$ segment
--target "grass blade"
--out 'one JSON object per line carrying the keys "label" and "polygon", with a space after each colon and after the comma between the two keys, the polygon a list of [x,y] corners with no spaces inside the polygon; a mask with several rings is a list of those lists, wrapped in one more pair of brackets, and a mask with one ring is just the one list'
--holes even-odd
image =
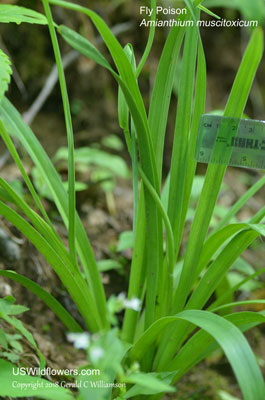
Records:
{"label": "grass blade", "polygon": [[39,285],[31,280],[19,274],[14,271],[4,270],[0,270],[0,276],[3,276],[21,284],[23,286],[29,290],[42,300],[54,313],[62,322],[70,332],[81,332],[84,330],[80,326],[65,309],[52,295],[45,290]]}
{"label": "grass blade", "polygon": [[[189,204],[193,181],[195,174],[197,163],[194,157],[196,145],[197,137],[197,133],[199,128],[200,116],[204,113],[205,109],[206,93],[206,62],[203,48],[200,39],[199,41],[198,48],[197,67],[197,71],[195,93],[194,105],[191,131],[188,146],[187,163],[188,167],[186,171],[183,199],[182,212],[181,219],[180,232],[179,237],[181,237],[183,232],[184,227],[188,208]],[[176,246],[176,251],[178,255],[180,243],[179,241]]]}
{"label": "grass blade", "polygon": [[[159,64],[152,95],[149,111],[149,118],[148,118],[155,152],[159,178],[161,181],[163,151],[167,120],[168,113],[173,85],[180,48],[184,37],[185,29],[180,27],[173,27],[170,32],[163,49]],[[179,18],[184,20],[184,15]]]}
{"label": "grass blade", "polygon": [[[95,305],[94,300],[80,272],[76,270],[73,274],[61,260],[57,253],[43,237],[27,222],[14,211],[10,208],[1,202],[0,203],[0,214],[9,221],[21,231],[40,252],[44,257],[48,261],[67,289],[77,306],[89,330],[93,332],[98,331],[101,327],[101,321]],[[93,310],[93,315],[88,312],[88,310]]]}
{"label": "grass blade", "polygon": [[[159,188],[157,171],[152,143],[147,119],[143,101],[138,87],[136,78],[129,60],[119,43],[102,19],[92,11],[83,7],[70,3],[59,0],[50,0],[50,3],[84,13],[91,19],[102,37],[111,54],[120,75],[113,74],[120,86],[122,90],[131,113],[136,130],[139,146],[140,157],[143,171],[154,188],[159,194]],[[146,228],[149,233],[149,239],[146,243],[147,248],[146,250],[147,254],[146,258],[147,264],[146,315],[146,326],[149,326],[155,318],[156,298],[159,271],[162,267],[163,257],[162,221],[152,197],[149,192],[145,189],[145,205],[148,212],[146,214],[147,220],[147,224]]]}
{"label": "grass blade", "polygon": [[[44,179],[53,197],[54,201],[67,228],[68,226],[68,207],[67,194],[61,180],[52,163],[40,144],[36,137],[28,126],[24,122],[18,112],[6,98],[3,98],[0,107],[0,116],[8,132],[13,135],[21,142]],[[87,235],[81,222],[78,216],[76,216],[77,242],[77,249],[86,278],[96,303],[96,310],[98,310],[104,326],[109,326],[106,317],[106,304],[105,295],[99,272],[97,266]]]}
{"label": "grass blade", "polygon": [[[265,389],[262,375],[248,342],[238,328],[229,321],[221,317],[206,311],[194,310],[187,310],[180,313],[175,316],[162,318],[154,323],[135,344],[132,348],[130,354],[133,359],[138,359],[144,356],[147,349],[155,340],[165,326],[177,320],[182,320],[200,327],[204,330],[216,340],[225,353],[233,369],[243,394],[245,400],[263,400],[265,395]],[[174,365],[174,369],[178,369],[178,366]],[[193,354],[197,355],[198,353]]]}
{"label": "grass blade", "polygon": [[202,271],[208,264],[211,260],[213,256],[216,252],[225,242],[238,233],[245,230],[250,229],[256,230],[258,232],[262,235],[264,235],[264,229],[262,225],[257,225],[245,223],[241,223],[237,224],[231,224],[215,233],[210,236],[206,241],[203,247],[197,270],[195,276],[195,281]]}
{"label": "grass blade", "polygon": [[265,388],[263,378],[254,355],[247,341],[241,332],[230,322],[214,314],[203,311],[199,311],[187,311],[180,313],[186,320],[199,326],[213,336],[223,350],[230,363],[241,389],[243,396],[245,400],[262,400],[265,396]]}
{"label": "grass blade", "polygon": [[265,268],[263,268],[250,275],[244,279],[221,296],[214,302],[211,305],[208,309],[210,311],[216,307],[223,304],[229,298],[231,294],[235,293],[240,287],[251,280],[252,280],[259,276],[265,272]]}
{"label": "grass blade", "polygon": [[[193,284],[204,241],[208,231],[210,222],[220,189],[223,178],[226,170],[226,166],[210,164],[208,167],[201,195],[197,207],[190,233],[183,266],[179,283],[174,296],[174,312],[182,311]],[[256,29],[252,35],[240,66],[225,109],[224,115],[233,117],[240,118],[243,112],[254,77],[262,56],[263,50],[263,34],[260,29]],[[170,343],[162,348],[156,360],[156,365],[159,369],[166,365],[176,350],[176,343],[182,341],[181,330],[176,327],[172,331]]]}
{"label": "grass blade", "polygon": [[72,264],[68,253],[58,235],[38,214],[34,212],[20,196],[12,189],[10,185],[1,178],[0,179],[0,186],[2,186],[11,198],[11,199],[29,219],[30,221],[40,234],[47,240],[63,261],[69,268],[70,270],[74,271],[75,267]]}
{"label": "grass blade", "polygon": [[213,262],[207,270],[196,287],[191,296],[187,304],[186,309],[201,309],[214,291],[218,286],[222,280],[224,276],[230,267],[235,261],[250,244],[259,236],[258,232],[251,230],[241,232],[234,237],[225,248]]}
{"label": "grass blade", "polygon": [[228,303],[214,308],[210,311],[215,312],[221,310],[223,310],[227,308],[240,306],[244,305],[261,304],[265,304],[265,300],[260,300],[256,299],[258,300],[251,300],[239,301]]}
{"label": "grass blade", "polygon": [[[197,264],[193,262],[200,256],[202,248],[209,226],[210,221],[217,199],[225,171],[227,167],[210,164],[207,171],[203,188],[196,211],[190,234],[180,282],[175,295],[175,310],[180,310],[183,306],[190,290]],[[228,116],[240,118],[243,112],[255,74],[262,56],[263,48],[263,34],[261,30],[257,29],[253,33],[239,69],[223,116]]]}
{"label": "grass blade", "polygon": [[[140,74],[144,65],[145,64],[151,50],[155,34],[155,25],[153,25],[151,24],[149,32],[147,44],[145,50],[137,67],[136,72],[136,76],[137,78]],[[156,17],[156,0],[151,0],[150,5],[150,7],[152,11],[152,13],[150,21],[155,21]]]}
{"label": "grass blade", "polygon": [[[142,300],[142,295],[144,290],[144,286],[146,270],[145,262],[145,242],[146,238],[145,229],[145,208],[143,192],[141,187],[140,193],[136,223],[135,236],[134,248],[132,261],[131,266],[129,285],[128,294],[128,299],[137,298]],[[135,311],[131,309],[127,308],[125,311],[125,313],[122,330],[122,339],[128,343],[132,343],[134,339],[137,321],[139,314]]]}
{"label": "grass blade", "polygon": [[170,174],[169,201],[168,206],[168,214],[173,228],[175,243],[177,245],[180,241],[181,233],[180,229],[184,190],[186,170],[187,166],[187,159],[189,136],[191,120],[192,105],[194,86],[194,79],[197,48],[198,37],[197,36],[197,26],[187,29],[184,45],[180,82],[177,112],[175,127],[173,148],[172,155]]}
{"label": "grass blade", "polygon": [[[168,371],[178,371],[173,380],[173,384],[176,382],[193,367],[208,356],[219,347],[212,337],[207,333],[203,331],[199,331],[192,336],[185,344],[174,359],[168,366]],[[265,322],[265,318],[264,314],[254,312],[239,312],[225,316],[224,318],[236,325],[243,333]]]}
{"label": "grass blade", "polygon": [[212,232],[213,233],[215,232],[227,224],[233,216],[237,214],[240,210],[247,202],[247,201],[255,195],[265,184],[265,175],[264,175],[252,186],[251,186],[249,190],[243,194],[240,198],[230,209],[226,214],[224,218],[216,225]]}
{"label": "grass blade", "polygon": [[53,230],[53,228],[52,224],[42,204],[40,199],[31,182],[26,172],[15,147],[4,126],[4,125],[0,119],[0,134],[8,149],[13,159],[18,167],[27,186],[34,200],[37,207],[38,207],[46,221]]}

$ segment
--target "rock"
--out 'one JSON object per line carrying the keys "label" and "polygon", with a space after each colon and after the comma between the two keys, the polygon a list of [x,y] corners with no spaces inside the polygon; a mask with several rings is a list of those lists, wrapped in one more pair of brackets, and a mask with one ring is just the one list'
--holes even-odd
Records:
{"label": "rock", "polygon": [[20,258],[20,248],[5,231],[1,228],[0,229],[0,258],[4,261],[11,263],[13,262],[17,262]]}
{"label": "rock", "polygon": [[4,282],[1,282],[0,280],[0,297],[4,297],[3,298],[7,296],[11,296],[12,295],[12,291],[11,286]]}

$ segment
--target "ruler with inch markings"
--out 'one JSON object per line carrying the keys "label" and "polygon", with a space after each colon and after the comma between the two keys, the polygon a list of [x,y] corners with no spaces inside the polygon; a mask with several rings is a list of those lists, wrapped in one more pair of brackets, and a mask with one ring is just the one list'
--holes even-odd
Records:
{"label": "ruler with inch markings", "polygon": [[208,163],[258,169],[265,169],[265,121],[225,117],[209,114],[205,114],[201,116],[195,154],[196,161],[203,163]]}

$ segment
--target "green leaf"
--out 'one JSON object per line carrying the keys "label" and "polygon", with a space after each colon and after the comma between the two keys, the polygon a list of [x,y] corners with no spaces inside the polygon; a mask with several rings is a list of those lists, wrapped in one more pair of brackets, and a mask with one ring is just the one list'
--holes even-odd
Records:
{"label": "green leaf", "polygon": [[239,400],[238,397],[235,397],[225,391],[221,390],[219,391],[218,392],[219,400]]}
{"label": "green leaf", "polygon": [[221,19],[221,17],[212,12],[212,11],[201,5],[199,5],[198,8],[206,13],[211,16],[217,19]]}
{"label": "green leaf", "polygon": [[224,244],[230,239],[240,232],[249,229],[251,229],[261,235],[265,236],[265,229],[263,225],[257,224],[240,223],[238,224],[231,224],[225,227],[214,233],[208,238],[204,244],[201,255],[196,272],[195,281],[199,275],[202,271],[204,267],[206,267],[211,260],[213,256],[217,251],[218,249],[222,249]]}
{"label": "green leaf", "polygon": [[255,1],[251,3],[247,0],[208,0],[204,3],[208,8],[215,7],[220,7],[236,9],[240,11],[244,17],[245,18],[249,20],[258,20],[261,26],[265,19],[265,4],[263,0],[255,0]]}
{"label": "green leaf", "polygon": [[74,398],[72,394],[67,390],[50,382],[46,380],[31,376],[27,375],[13,374],[13,369],[17,372],[17,367],[10,363],[6,361],[0,359],[0,396],[5,397],[7,396],[13,398],[21,398],[30,397],[51,400],[57,399],[60,400],[69,400]]}
{"label": "green leaf", "polygon": [[23,348],[21,344],[16,340],[10,340],[9,343],[12,348],[13,346],[13,349],[17,350],[17,352],[21,353],[23,352]]}
{"label": "green leaf", "polygon": [[[1,314],[10,315],[17,315],[29,310],[29,308],[19,305],[14,305],[13,302],[9,301],[8,298],[3,298],[5,299],[0,299],[0,312]],[[1,270],[0,273],[2,272]]]}
{"label": "green leaf", "polygon": [[[151,50],[155,34],[155,24],[150,23],[152,24],[151,25],[149,31],[148,39],[144,52],[140,61],[137,67],[136,74],[137,78],[139,76],[142,70]],[[151,11],[152,9],[152,14],[150,18],[150,21],[155,21],[156,17],[156,12],[155,14],[156,6],[156,0],[151,0],[150,5]]]}
{"label": "green leaf", "polygon": [[228,308],[243,305],[261,304],[265,304],[265,300],[261,300],[257,299],[258,300],[249,300],[233,302],[222,305],[218,307],[213,308],[212,311],[213,312],[214,312]]}
{"label": "green leaf", "polygon": [[265,175],[264,175],[252,186],[251,186],[249,190],[242,195],[234,205],[230,208],[226,214],[216,226],[213,230],[212,233],[216,232],[218,230],[224,226],[225,226],[225,224],[229,222],[231,218],[239,212],[242,207],[246,204],[248,200],[254,196],[256,192],[260,190],[265,184]]}
{"label": "green leaf", "polygon": [[[155,190],[159,193],[159,182],[155,160],[155,156],[145,109],[143,100],[140,93],[135,73],[132,66],[123,49],[104,22],[97,14],[90,10],[72,3],[58,0],[51,0],[50,3],[78,11],[82,12],[88,16],[96,27],[103,39],[110,52],[119,73],[118,75],[111,71],[121,88],[132,116],[138,140],[140,157],[143,171]],[[146,243],[147,258],[146,259],[147,268],[146,289],[146,325],[148,325],[155,319],[156,297],[156,290],[158,283],[158,275],[159,271],[162,267],[163,257],[162,240],[162,225],[161,216],[158,214],[156,205],[149,191],[145,189],[145,202],[148,209],[147,218],[147,230],[149,233],[149,239]]]}
{"label": "green leaf", "polygon": [[[137,217],[136,222],[135,238],[133,256],[131,265],[130,278],[128,293],[128,299],[137,298],[141,299],[143,296],[144,287],[145,271],[145,239],[146,241],[145,232],[145,214],[144,199],[143,192],[141,191],[139,200]],[[134,338],[137,321],[138,317],[138,313],[131,309],[127,308],[125,311],[122,333],[123,340],[132,343]]]}
{"label": "green leaf", "polygon": [[[10,208],[1,202],[0,203],[0,213],[21,231],[43,255],[53,268],[62,281],[75,302],[87,325],[92,331],[96,331],[99,323],[99,317],[96,313],[95,306],[91,293],[83,277],[79,271],[72,272],[63,261],[57,251],[25,220]],[[93,315],[87,312],[89,309],[93,311]]]}
{"label": "green leaf", "polygon": [[73,130],[70,106],[64,70],[63,63],[59,46],[56,32],[51,11],[48,0],[42,0],[42,2],[47,19],[50,36],[57,68],[59,82],[65,121],[66,133],[67,137],[68,153],[68,192],[68,244],[70,256],[72,263],[77,270],[79,268],[77,260],[76,245],[76,203],[75,180],[74,144]]}
{"label": "green leaf", "polygon": [[[160,393],[165,393],[174,392],[177,390],[168,384],[173,376],[172,377],[172,373],[151,373],[147,374],[141,373],[136,373],[124,378],[125,383],[131,383],[136,384],[128,390],[124,396],[125,399],[129,399],[135,396],[140,395],[152,395]],[[165,376],[167,377],[168,383],[161,379]]]}
{"label": "green leaf", "polygon": [[8,344],[5,332],[0,328],[0,346],[4,348],[6,351],[8,348]]}
{"label": "green leaf", "polygon": [[102,145],[104,145],[104,146],[117,151],[122,151],[124,147],[122,140],[116,135],[109,135],[105,137],[101,140]]}
{"label": "green leaf", "polygon": [[[89,147],[83,147],[75,150],[75,162],[88,167],[93,168],[99,167],[111,172],[115,176],[124,178],[128,178],[129,174],[128,168],[124,160],[119,156],[110,154],[104,151],[97,149]],[[54,161],[64,160],[68,160],[68,151],[66,147],[61,147],[56,153],[54,157]]]}
{"label": "green leaf", "polygon": [[[158,169],[159,178],[162,172],[162,165],[164,142],[169,108],[170,102],[178,59],[181,46],[184,36],[185,28],[182,28],[173,26],[169,34],[163,49],[162,55],[161,55],[155,80],[149,111],[149,124],[156,157],[156,161]],[[180,20],[187,20],[189,15],[185,16],[183,14],[179,16]]]}
{"label": "green leaf", "polygon": [[[197,285],[190,298],[185,308],[186,309],[202,309],[207,301],[214,292],[225,277],[226,273],[236,259],[253,241],[258,235],[257,231],[250,230],[241,232],[235,236],[223,250],[210,266],[205,273]],[[180,346],[192,330],[183,322],[178,324],[178,333],[179,341],[175,341],[175,347]]]}
{"label": "green leaf", "polygon": [[18,6],[12,5],[6,5],[2,4],[1,6],[0,4],[0,23],[8,23],[13,22],[19,24],[24,22],[27,23],[46,25],[47,23],[45,16],[33,10],[26,8]]}
{"label": "green leaf", "polygon": [[125,231],[121,233],[119,237],[119,243],[118,241],[117,251],[121,252],[122,251],[128,249],[133,248],[134,239],[132,231]]}
{"label": "green leaf", "polygon": [[[0,105],[0,115],[8,132],[16,137],[23,145],[34,163],[41,173],[47,184],[62,218],[68,228],[68,202],[67,195],[62,182],[50,159],[29,127],[25,124],[20,115],[8,100],[4,97]],[[93,290],[89,292],[88,297],[94,297],[98,307],[92,307],[94,316],[98,317],[104,319],[106,315],[105,302],[105,296],[101,280],[95,258],[92,251],[87,235],[78,216],[76,223],[77,234],[77,248],[82,266],[84,270],[89,287]],[[99,317],[97,309],[101,310]]]}
{"label": "green leaf", "polygon": [[11,196],[12,200],[27,217],[28,217],[32,224],[37,230],[47,241],[47,242],[51,244],[53,248],[56,252],[61,258],[70,270],[75,271],[75,269],[71,262],[69,255],[65,247],[54,228],[47,224],[36,212],[32,210],[22,198],[12,189],[10,185],[1,178],[0,179],[0,184],[7,192]]}
{"label": "green leaf", "polygon": [[[176,382],[188,371],[194,366],[211,354],[214,351],[219,348],[218,344],[214,340],[206,331],[199,331],[192,336],[184,345],[180,350],[172,362],[168,364],[167,369],[170,371],[178,370],[173,381]],[[238,327],[243,332],[247,331],[260,324],[265,322],[264,313],[244,312],[240,312],[225,316],[226,319]]]}
{"label": "green leaf", "polygon": [[19,355],[12,352],[0,352],[0,356],[6,358],[7,360],[13,362],[11,363],[15,363],[18,362],[20,357],[19,356]]}
{"label": "green leaf", "polygon": [[85,56],[94,61],[105,68],[110,69],[112,68],[106,59],[97,49],[93,44],[73,30],[63,25],[62,25],[57,28],[58,31],[67,43],[81,53],[83,53],[85,47],[86,54],[85,52]]}
{"label": "green leaf", "polygon": [[33,347],[36,351],[39,357],[40,361],[40,368],[44,368],[46,362],[35,341],[32,334],[27,330],[20,320],[16,319],[18,318],[7,316],[9,315],[2,314],[2,318],[12,326],[24,336]]}
{"label": "green leaf", "polygon": [[[253,280],[254,279],[250,280],[244,284],[241,285],[239,290],[241,291],[248,292],[252,292],[258,289],[263,287],[263,283],[261,281]],[[230,287],[233,287],[242,281],[242,275],[236,272],[235,272],[232,271],[227,274],[227,279],[230,285]]]}
{"label": "green leaf", "polygon": [[117,270],[122,269],[122,266],[118,261],[109,259],[110,260],[102,260],[98,261],[98,267],[100,272],[105,272],[111,270]]}
{"label": "green leaf", "polygon": [[168,215],[173,228],[176,250],[178,251],[182,230],[181,224],[182,220],[181,216],[183,210],[182,206],[184,202],[183,198],[184,194],[186,170],[189,166],[187,164],[187,156],[190,137],[190,131],[192,112],[196,60],[198,40],[197,29],[197,25],[188,29],[185,37],[183,54],[181,72],[179,79],[179,93],[174,135],[174,140],[172,154],[170,174],[169,201],[168,202]]}
{"label": "green leaf", "polygon": [[[49,293],[39,285],[31,280],[19,274],[14,271],[0,270],[0,276],[4,276],[10,279],[19,283],[28,289],[43,301],[55,314],[62,321],[69,331],[74,332],[82,332],[83,330],[79,325],[73,318],[57,300]],[[21,306],[10,306],[13,307],[23,307]],[[0,311],[1,309],[1,301],[0,303]]]}
{"label": "green leaf", "polygon": [[[53,201],[53,197],[42,175],[39,170],[35,167],[33,167],[31,171],[31,174],[33,181],[35,187],[38,192],[39,196],[51,200],[49,201]],[[86,190],[88,187],[88,185],[84,183],[76,181],[75,184],[75,190],[76,192]],[[62,182],[67,193],[68,191],[68,182],[66,181],[67,182]]]}
{"label": "green leaf", "polygon": [[211,310],[220,305],[224,304],[225,301],[234,293],[238,290],[245,284],[259,276],[263,273],[265,272],[265,268],[263,268],[259,270],[242,280],[237,284],[230,289],[221,296],[214,302],[211,305],[208,309],[209,310]]}
{"label": "green leaf", "polygon": [[[12,71],[11,67],[11,63],[8,56],[0,49],[0,101],[7,90],[10,82]],[[1,18],[1,4],[0,6],[0,20]]]}
{"label": "green leaf", "polygon": [[[181,310],[185,302],[190,291],[196,269],[196,262],[193,262],[200,256],[205,238],[207,234],[211,218],[218,196],[223,178],[226,170],[225,166],[210,164],[208,168],[204,184],[190,233],[180,282],[176,292],[174,301],[176,310]],[[243,112],[251,87],[254,77],[262,56],[263,50],[263,33],[261,29],[256,29],[253,34],[246,50],[235,80],[233,86],[230,96],[225,109],[224,116],[232,116],[236,118],[240,118]]]}
{"label": "green leaf", "polygon": [[235,262],[232,267],[232,269],[237,271],[245,275],[249,275],[255,273],[255,269],[244,259],[241,257],[239,257]]}
{"label": "green leaf", "polygon": [[254,355],[246,339],[237,327],[227,320],[221,317],[206,311],[194,310],[186,310],[172,317],[166,317],[157,321],[148,329],[136,343],[131,350],[131,356],[136,359],[145,353],[147,348],[152,344],[163,328],[170,323],[179,319],[184,320],[200,327],[212,336],[222,348],[232,367],[239,384],[245,400],[263,400],[265,396],[265,388],[263,378]]}
{"label": "green leaf", "polygon": [[[131,346],[121,341],[118,337],[118,330],[112,330],[99,336],[97,340],[93,342],[89,349],[90,357],[93,367],[100,370],[100,375],[89,375],[91,376],[84,375],[78,377],[78,382],[82,382],[80,390],[83,399],[88,400],[92,399],[95,400],[111,400],[112,386],[101,387],[99,383],[103,381],[110,384],[114,383],[117,373],[121,372],[121,361],[130,347]],[[91,356],[93,351],[93,347],[100,350],[104,355],[95,362]],[[98,382],[99,386],[97,386],[97,380]]]}

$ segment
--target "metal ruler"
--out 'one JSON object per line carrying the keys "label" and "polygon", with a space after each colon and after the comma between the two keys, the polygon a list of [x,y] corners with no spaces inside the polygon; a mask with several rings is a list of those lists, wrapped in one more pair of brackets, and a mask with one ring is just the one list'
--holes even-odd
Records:
{"label": "metal ruler", "polygon": [[203,163],[209,163],[256,169],[265,169],[265,121],[242,119],[226,117],[208,114],[201,115],[195,154],[196,161]]}

